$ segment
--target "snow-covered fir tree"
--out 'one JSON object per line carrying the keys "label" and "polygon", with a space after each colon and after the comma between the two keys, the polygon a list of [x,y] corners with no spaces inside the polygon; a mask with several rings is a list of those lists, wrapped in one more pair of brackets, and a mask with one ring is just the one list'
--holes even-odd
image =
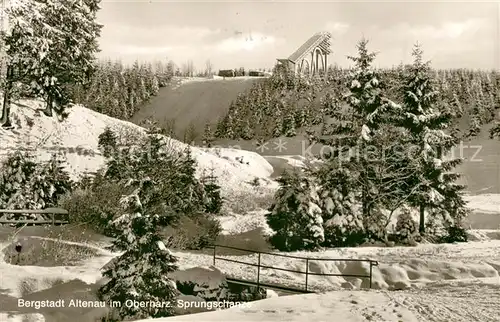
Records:
{"label": "snow-covered fir tree", "polygon": [[[371,66],[377,54],[368,52],[367,45],[368,41],[364,39],[358,43],[358,57],[349,57],[355,64],[349,78],[349,85],[348,92],[344,98],[347,104],[338,110],[330,107],[337,104],[332,96],[322,102],[330,115],[330,120],[323,127],[323,137],[318,138],[318,141],[335,149],[326,165],[330,173],[328,177],[330,182],[348,185],[328,191],[329,184],[323,185],[326,190],[322,192],[323,197],[332,199],[333,204],[341,204],[347,196],[356,200],[361,204],[361,213],[364,223],[363,228],[367,234],[381,237],[382,224],[379,219],[383,204],[380,195],[386,196],[383,177],[388,176],[381,169],[387,168],[386,144],[391,142],[390,138],[396,136],[394,132],[386,129],[391,125],[392,119],[400,107],[383,95],[383,85],[378,74]],[[349,180],[345,181],[345,171],[349,171]],[[375,151],[375,155],[369,155],[370,150]]]}
{"label": "snow-covered fir tree", "polygon": [[275,233],[271,240],[274,246],[281,250],[289,251],[303,249],[317,249],[324,241],[324,235],[322,214],[319,205],[320,201],[314,184],[312,180],[298,169],[284,172],[282,176],[277,179],[280,186],[279,190],[275,194],[274,202],[266,216],[269,227],[275,231]]}
{"label": "snow-covered fir tree", "polygon": [[211,124],[207,121],[205,124],[202,139],[204,145],[207,145],[209,148],[214,140],[214,134],[212,130]]}
{"label": "snow-covered fir tree", "polygon": [[[114,221],[115,231],[120,232],[113,244],[113,249],[124,251],[102,275],[110,280],[98,290],[100,298],[105,301],[118,301],[123,304],[115,310],[121,319],[139,319],[164,317],[173,315],[177,293],[175,281],[170,278],[168,274],[178,269],[176,257],[166,248],[158,231],[159,226],[165,226],[164,217],[157,213],[155,207],[150,207],[151,193],[155,183],[147,177],[139,181],[131,180],[127,186],[135,188],[132,193],[122,198],[121,203],[126,213]],[[132,301],[149,304],[145,306],[135,306],[125,305],[125,301]]]}
{"label": "snow-covered fir tree", "polygon": [[196,178],[196,163],[189,146],[183,151],[177,151],[172,148],[168,138],[158,133],[159,129],[151,128],[146,139],[142,143],[139,150],[137,146],[124,146],[118,155],[114,155],[107,160],[105,176],[109,180],[116,182],[123,182],[129,179],[147,176],[151,178],[155,183],[154,193],[151,192],[160,207],[166,207],[172,210],[163,214],[178,217],[182,215],[190,216],[204,212],[209,200],[202,182]]}
{"label": "snow-covered fir tree", "polygon": [[419,233],[425,233],[425,226],[426,214],[441,215],[447,224],[458,224],[466,214],[465,203],[463,199],[463,186],[456,183],[460,175],[451,171],[461,163],[461,159],[449,159],[448,154],[459,143],[457,138],[447,133],[452,120],[452,115],[438,105],[438,94],[434,80],[431,75],[429,62],[423,62],[423,52],[418,44],[413,51],[414,62],[410,69],[404,84],[404,93],[402,126],[410,132],[407,138],[417,148],[415,153],[407,154],[407,163],[416,165],[412,176],[408,179],[409,184],[408,188],[413,191],[408,201],[413,207],[417,207],[420,215],[419,226]]}
{"label": "snow-covered fir tree", "polygon": [[28,154],[24,154],[20,152],[8,156],[1,165],[0,170],[0,208],[5,209],[43,209],[49,207],[55,207],[62,196],[72,191],[73,184],[64,166],[63,162],[57,155],[53,155],[49,161],[40,163],[35,162],[34,157]]}
{"label": "snow-covered fir tree", "polygon": [[342,165],[336,162],[339,159],[332,159],[327,162],[327,164],[319,168],[315,174],[318,182],[320,205],[324,222],[325,240],[325,245],[329,247],[343,247],[359,245],[365,241],[363,218],[359,210],[357,198],[357,193],[358,189],[356,180],[352,173],[357,173],[357,169],[349,168],[355,164],[346,164]]}
{"label": "snow-covered fir tree", "polygon": [[7,63],[8,69],[12,71],[12,77],[8,77],[8,83],[19,82],[29,85],[35,94],[43,97],[47,104],[44,114],[51,115],[53,109],[60,115],[65,115],[64,110],[71,100],[70,93],[70,86],[77,83],[85,83],[94,70],[95,62],[95,55],[98,51],[98,39],[102,26],[96,22],[96,17],[99,6],[100,0],[91,0],[79,1],[67,0],[53,1],[27,0],[14,3],[8,10],[9,26],[5,39],[8,59]]}
{"label": "snow-covered fir tree", "polygon": [[210,214],[217,214],[221,212],[223,204],[223,200],[221,194],[220,187],[217,182],[217,178],[214,174],[214,169],[211,169],[209,174],[204,174],[201,179],[201,181],[204,187],[206,199],[206,203],[204,211]]}
{"label": "snow-covered fir tree", "polygon": [[98,148],[101,152],[105,158],[109,158],[114,154],[112,153],[116,152],[118,142],[117,141],[117,136],[109,126],[106,126],[103,132],[99,135],[98,140]]}

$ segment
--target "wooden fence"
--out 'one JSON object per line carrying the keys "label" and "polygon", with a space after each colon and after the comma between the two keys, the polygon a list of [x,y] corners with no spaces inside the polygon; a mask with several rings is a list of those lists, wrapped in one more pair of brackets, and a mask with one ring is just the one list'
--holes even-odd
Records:
{"label": "wooden fence", "polygon": [[19,210],[7,209],[0,209],[0,217],[4,214],[11,214],[19,216],[26,215],[49,215],[50,219],[6,219],[0,218],[0,225],[3,224],[27,224],[40,225],[49,224],[54,225],[69,224],[69,214],[67,210],[59,208],[46,208],[48,209],[37,210],[23,209]]}

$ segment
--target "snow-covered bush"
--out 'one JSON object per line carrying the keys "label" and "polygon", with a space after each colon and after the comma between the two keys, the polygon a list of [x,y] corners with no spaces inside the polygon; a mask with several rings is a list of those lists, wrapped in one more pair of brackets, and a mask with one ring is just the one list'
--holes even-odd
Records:
{"label": "snow-covered bush", "polygon": [[343,216],[338,214],[324,223],[325,236],[324,247],[350,247],[359,245],[365,242],[365,233],[363,228],[362,219],[360,216],[352,215]]}
{"label": "snow-covered bush", "polygon": [[379,241],[385,241],[387,238],[387,230],[386,223],[387,219],[384,213],[381,209],[376,208],[371,210],[370,216],[363,217],[363,225],[367,241],[372,243]]}
{"label": "snow-covered bush", "polygon": [[395,227],[395,231],[398,236],[399,241],[403,241],[408,242],[412,240],[418,233],[418,225],[416,221],[412,218],[411,211],[408,207],[403,207],[402,211],[399,215]]}
{"label": "snow-covered bush", "polygon": [[69,219],[71,223],[83,223],[97,232],[112,236],[113,232],[111,229],[110,222],[119,217],[122,213],[122,209],[119,203],[120,199],[125,192],[123,185],[114,182],[110,182],[105,179],[99,171],[97,174],[78,183],[78,187],[73,190],[70,194],[64,196],[59,202],[60,207],[67,210],[71,215]]}
{"label": "snow-covered bush", "polygon": [[188,217],[186,216],[180,218],[178,223],[177,223],[172,227],[168,227],[161,233],[166,239],[166,244],[169,248],[188,250],[198,250],[214,244],[217,238],[223,230],[218,220],[205,214],[199,214],[197,215]]}
{"label": "snow-covered bush", "polygon": [[[49,207],[55,207],[61,197],[72,190],[73,184],[66,170],[64,169],[63,162],[54,155],[49,161],[38,163],[29,155],[17,152],[7,157],[7,158],[2,164],[0,170],[0,208],[5,209],[43,209]],[[40,214],[38,217],[43,218]]]}
{"label": "snow-covered bush", "polygon": [[223,201],[220,191],[220,187],[217,183],[217,177],[212,173],[209,175],[202,175],[201,182],[203,185],[205,193],[205,212],[212,214],[218,214],[222,211]]}
{"label": "snow-covered bush", "polygon": [[359,204],[356,200],[356,191],[357,187],[353,173],[348,167],[336,163],[334,159],[330,162],[323,165],[314,173],[318,181],[320,189],[320,197],[324,223],[325,236],[324,247],[339,247],[356,246],[365,242],[365,235],[362,216],[359,209]]}
{"label": "snow-covered bush", "polygon": [[[176,283],[167,275],[177,270],[177,259],[165,246],[157,229],[165,218],[156,214],[157,209],[148,206],[151,189],[154,184],[148,177],[140,181],[131,180],[129,185],[135,188],[133,193],[120,200],[126,213],[114,221],[117,231],[121,232],[113,243],[113,249],[126,251],[103,272],[103,276],[109,278],[108,282],[99,289],[99,297],[104,301],[117,301],[123,304],[115,312],[121,319],[137,319],[165,317],[173,315],[177,293]],[[146,303],[149,305],[125,305],[126,301],[136,301],[140,303]]]}
{"label": "snow-covered bush", "polygon": [[271,243],[277,248],[281,250],[290,251],[302,249],[314,249],[319,247],[324,240],[323,221],[319,198],[312,180],[308,178],[298,169],[290,171],[285,171],[281,177],[277,180],[280,184],[280,189],[276,192],[274,204],[270,207],[269,212],[266,216],[269,227],[276,232],[271,238]]}
{"label": "snow-covered bush", "polygon": [[148,136],[138,145],[124,146],[119,153],[107,159],[105,177],[109,180],[122,183],[131,178],[137,178],[143,176],[149,176],[155,183],[154,199],[161,200],[173,210],[176,215],[196,215],[200,213],[221,211],[218,204],[221,200],[217,199],[218,187],[214,180],[207,181],[208,187],[200,180],[196,179],[196,162],[192,155],[189,146],[183,151],[178,151],[171,144],[168,138],[158,133],[156,129],[150,129]]}
{"label": "snow-covered bush", "polygon": [[468,237],[467,230],[461,226],[455,224],[450,226],[446,227],[446,234],[441,238],[441,242],[448,243],[462,242],[466,242],[468,241]]}
{"label": "snow-covered bush", "polygon": [[103,132],[99,135],[98,140],[98,148],[101,152],[104,157],[108,158],[112,156],[112,153],[116,151],[118,147],[118,139],[116,133],[112,131],[110,127],[106,126]]}

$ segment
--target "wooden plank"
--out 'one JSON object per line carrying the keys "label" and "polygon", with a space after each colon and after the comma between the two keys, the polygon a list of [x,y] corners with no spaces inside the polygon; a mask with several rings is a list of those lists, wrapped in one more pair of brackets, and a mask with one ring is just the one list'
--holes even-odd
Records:
{"label": "wooden plank", "polygon": [[15,214],[58,214],[67,215],[69,214],[67,210],[59,208],[49,208],[45,209],[38,210],[22,209],[15,209],[11,210],[7,209],[0,209],[0,213]]}
{"label": "wooden plank", "polygon": [[67,224],[70,222],[66,221],[54,220],[55,221],[49,220],[4,220],[0,219],[0,224],[18,224],[16,223],[23,224]]}

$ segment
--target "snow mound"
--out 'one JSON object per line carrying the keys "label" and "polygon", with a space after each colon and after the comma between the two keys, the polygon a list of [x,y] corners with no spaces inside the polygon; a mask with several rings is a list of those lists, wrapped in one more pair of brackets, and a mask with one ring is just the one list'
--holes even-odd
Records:
{"label": "snow mound", "polygon": [[[76,279],[78,279],[88,284],[92,284],[97,282],[102,278],[100,270],[104,265],[117,256],[117,254],[108,251],[95,246],[74,242],[60,240],[57,242],[74,244],[85,247],[86,246],[100,251],[98,256],[87,259],[84,264],[76,266],[58,266],[52,267],[30,266],[22,266],[5,263],[4,256],[0,256],[0,284],[0,288],[4,294],[15,297],[21,297],[22,293],[20,287],[21,282],[25,280],[29,280],[31,284],[29,288],[33,291],[41,291],[50,288],[56,282],[67,282]],[[10,243],[0,243],[0,253],[3,254],[6,247],[9,247]]]}
{"label": "snow mound", "polygon": [[188,294],[183,293],[187,291],[179,287],[179,291],[186,295],[192,295],[207,300],[217,300],[225,297],[228,287],[225,275],[218,269],[213,266],[208,267],[196,267],[178,271],[171,273],[171,277],[176,281],[177,285],[184,285],[184,288],[188,288],[192,287]]}
{"label": "snow mound", "polygon": [[[49,159],[52,153],[58,153],[65,156],[68,164],[67,168],[73,179],[78,179],[81,174],[95,172],[104,165],[105,160],[98,150],[98,137],[107,126],[118,133],[124,133],[128,136],[145,137],[145,129],[129,122],[118,120],[96,112],[79,105],[70,108],[68,118],[61,122],[55,117],[47,117],[38,111],[44,107],[41,101],[25,100],[12,105],[12,120],[16,127],[12,130],[6,130],[0,129],[0,144],[2,148],[0,159],[13,151],[24,149],[36,152],[36,156],[39,161],[44,161]],[[236,191],[243,191],[251,194],[254,189],[249,183],[258,178],[262,186],[272,188],[277,184],[269,179],[272,172],[272,166],[262,157],[255,152],[218,149],[202,149],[195,147],[191,147],[192,153],[197,162],[197,175],[212,171],[218,177],[223,196],[227,196]],[[168,138],[169,146],[178,152],[184,150],[188,145],[173,139]],[[236,155],[244,159],[243,163],[236,160]]]}
{"label": "snow mound", "polygon": [[225,216],[217,217],[223,229],[222,234],[227,235],[235,235],[261,228],[264,235],[269,236],[273,233],[272,229],[268,226],[265,215],[269,211],[265,210],[261,210],[257,211],[252,211],[247,213],[243,215],[239,214],[234,214],[229,216]]}
{"label": "snow mound", "polygon": [[465,198],[468,203],[468,207],[474,211],[489,214],[500,214],[500,194],[482,194],[480,195],[470,195]]}

